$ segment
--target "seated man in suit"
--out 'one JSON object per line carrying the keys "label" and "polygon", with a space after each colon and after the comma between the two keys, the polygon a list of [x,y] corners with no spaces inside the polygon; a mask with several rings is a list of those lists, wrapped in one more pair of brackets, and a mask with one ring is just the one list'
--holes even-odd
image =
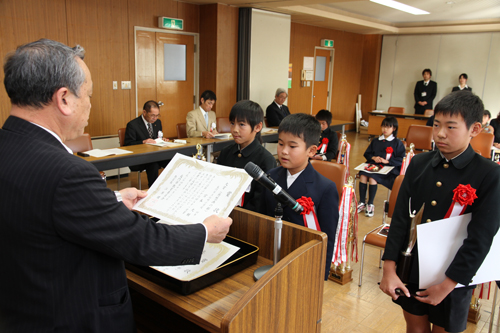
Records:
{"label": "seated man in suit", "polygon": [[266,110],[267,126],[270,127],[275,127],[279,126],[281,122],[286,116],[291,115],[287,106],[283,104],[287,98],[287,92],[282,88],[278,88],[275,95],[275,100],[268,106]]}
{"label": "seated man in suit", "polygon": [[[126,127],[124,146],[137,145],[139,144],[154,143],[158,136],[162,129],[159,106],[157,102],[150,100],[144,104],[143,110],[143,114],[137,118],[129,122]],[[168,159],[167,161],[162,161],[139,165],[130,166],[131,171],[139,171],[146,170],[148,181],[148,185],[150,188],[158,177],[159,168],[164,168],[168,163]]]}
{"label": "seated man in suit", "polygon": [[426,109],[433,109],[433,101],[436,96],[437,90],[437,83],[431,80],[432,73],[430,69],[424,69],[422,73],[423,80],[417,82],[415,86],[414,92],[415,104],[415,114],[424,114]]}
{"label": "seated man in suit", "polygon": [[211,111],[216,101],[216,96],[214,92],[206,89],[201,95],[199,107],[189,112],[186,117],[186,132],[188,137],[196,137],[213,138],[215,134],[218,134],[216,127],[216,115],[214,111]]}
{"label": "seated man in suit", "polygon": [[157,223],[145,216],[130,211],[136,202],[148,194],[133,188],[124,189],[115,193],[109,189],[94,165],[75,155],[62,143],[81,136],[88,123],[93,85],[90,71],[83,60],[84,50],[79,46],[72,48],[55,41],[44,39],[19,47],[7,57],[4,67],[4,85],[12,105],[9,116],[0,130],[0,161],[9,161],[0,165],[0,217],[0,260],[4,266],[0,275],[0,332],[112,332],[129,333],[136,332],[132,306],[123,260],[139,265],[151,266],[198,264],[206,242],[220,242],[226,235],[232,220],[212,215],[199,224],[173,226]]}

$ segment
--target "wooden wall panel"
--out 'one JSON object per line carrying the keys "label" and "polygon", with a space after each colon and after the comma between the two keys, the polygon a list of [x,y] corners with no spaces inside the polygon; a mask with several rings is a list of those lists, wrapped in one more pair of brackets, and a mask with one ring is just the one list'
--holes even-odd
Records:
{"label": "wooden wall panel", "polygon": [[[115,135],[120,127],[124,126],[129,119],[130,115],[128,108],[133,90],[122,90],[120,82],[130,80],[129,65],[130,59],[128,55],[127,12],[127,0],[86,1],[72,0],[67,0],[68,32],[68,45],[81,44],[86,50],[85,61],[91,72],[94,86],[92,100],[92,108],[88,126],[85,130],[93,137],[103,135]],[[119,90],[112,90],[112,81],[118,81]]]}
{"label": "wooden wall panel", "polygon": [[334,40],[335,51],[334,62],[332,96],[332,101],[330,107],[334,119],[355,121],[355,105],[357,97],[360,91],[360,87],[363,59],[363,46],[364,40],[363,35],[294,23],[291,26],[290,60],[293,66],[292,81],[292,87],[289,91],[288,105],[292,113],[304,112],[309,113],[311,109],[311,101],[312,87],[300,87],[300,74],[303,64],[303,57],[314,57],[314,46],[320,46],[321,39],[330,39]]}
{"label": "wooden wall panel", "polygon": [[362,96],[361,106],[362,112],[362,118],[367,120],[369,115],[368,112],[376,109],[377,100],[378,84],[380,65],[382,42],[382,35],[365,35],[364,38],[363,57],[360,93]]}
{"label": "wooden wall panel", "polygon": [[217,90],[217,79],[216,75],[217,63],[217,53],[218,47],[217,43],[218,19],[218,4],[200,5],[200,13],[204,13],[200,17],[200,42],[199,65],[199,90],[200,96],[203,91],[208,90],[214,91],[218,98],[212,110],[217,112],[218,106],[220,101],[220,97]]}
{"label": "wooden wall panel", "polygon": [[238,43],[238,31],[239,9],[236,7],[218,4],[217,31],[217,69],[216,67],[218,104],[217,113],[217,117],[228,117],[232,106],[236,103],[237,87],[236,83],[237,81]]}
{"label": "wooden wall panel", "polygon": [[6,0],[0,0],[0,57],[2,68],[0,71],[0,128],[9,115],[11,107],[9,99],[3,84],[4,78],[3,63],[7,53],[13,51],[20,45],[37,40],[41,38],[47,38],[59,41],[67,44],[66,11],[65,0],[28,0],[24,1]]}

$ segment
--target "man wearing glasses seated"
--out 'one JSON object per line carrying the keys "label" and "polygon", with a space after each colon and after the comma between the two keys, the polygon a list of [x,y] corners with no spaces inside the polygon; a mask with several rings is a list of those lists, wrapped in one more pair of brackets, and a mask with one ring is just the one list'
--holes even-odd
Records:
{"label": "man wearing glasses seated", "polygon": [[[163,138],[162,129],[159,106],[156,101],[150,100],[145,103],[143,109],[143,114],[137,118],[129,122],[126,127],[124,146],[143,144],[150,143],[155,143],[155,139],[159,137]],[[154,182],[157,178],[159,169],[166,166],[169,160],[164,161],[154,162],[141,165],[130,166],[131,171],[139,171],[146,170],[148,182],[148,187],[151,187]]]}

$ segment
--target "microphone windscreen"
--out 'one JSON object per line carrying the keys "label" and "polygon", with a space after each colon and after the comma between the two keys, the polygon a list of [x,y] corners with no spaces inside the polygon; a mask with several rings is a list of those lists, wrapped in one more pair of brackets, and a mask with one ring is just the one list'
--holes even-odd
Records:
{"label": "microphone windscreen", "polygon": [[262,171],[262,169],[258,166],[252,162],[248,162],[245,166],[244,168],[247,173],[253,178],[255,179],[255,178],[259,177],[259,176]]}

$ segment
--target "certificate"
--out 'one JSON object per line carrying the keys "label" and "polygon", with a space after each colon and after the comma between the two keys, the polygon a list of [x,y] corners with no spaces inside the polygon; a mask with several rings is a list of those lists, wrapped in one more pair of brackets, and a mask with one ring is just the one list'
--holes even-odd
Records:
{"label": "certificate", "polygon": [[213,214],[226,218],[233,209],[253,179],[242,169],[227,167],[202,161],[177,153],[148,191],[147,197],[141,200],[134,206],[135,210],[160,218],[172,224],[184,224],[201,223],[209,216]]}

